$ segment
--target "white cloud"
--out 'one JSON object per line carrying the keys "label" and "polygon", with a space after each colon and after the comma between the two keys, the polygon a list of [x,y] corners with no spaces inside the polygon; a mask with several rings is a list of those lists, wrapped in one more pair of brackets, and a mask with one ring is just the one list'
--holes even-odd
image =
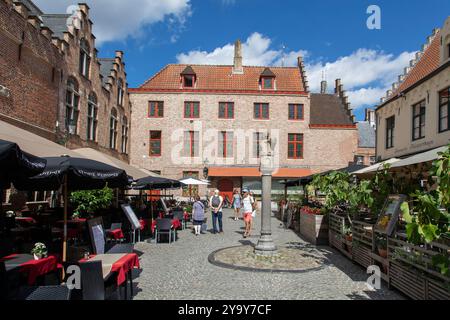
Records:
{"label": "white cloud", "polygon": [[[142,34],[142,27],[167,20],[171,26],[171,30],[173,33],[171,41],[176,41],[179,31],[182,30],[187,17],[191,16],[191,9],[190,0],[135,0],[131,1],[115,0],[84,0],[83,2],[87,3],[91,9],[91,19],[94,23],[94,33],[99,43],[110,41],[123,40],[130,36],[136,36]],[[71,0],[34,0],[35,4],[46,13],[66,13],[66,8],[78,2]],[[175,24],[179,28],[174,28]]]}
{"label": "white cloud", "polygon": [[414,58],[415,52],[403,52],[397,56],[380,51],[365,49],[359,49],[349,55],[341,57],[332,62],[320,62],[307,65],[307,73],[310,87],[312,91],[319,91],[323,73],[324,72],[331,85],[334,89],[334,80],[340,78],[343,84],[353,108],[357,109],[366,106],[372,106],[379,103],[381,97],[385,96],[387,90],[392,88],[392,83],[398,81],[398,76],[403,72],[403,68],[408,65],[409,61]]}
{"label": "white cloud", "polygon": [[[409,61],[414,58],[415,52],[404,52],[398,55],[389,54],[382,51],[361,48],[349,55],[340,57],[334,61],[321,61],[311,62],[311,56],[309,52],[303,50],[291,51],[286,53],[282,50],[273,49],[271,39],[255,31],[243,44],[243,58],[245,65],[277,66],[283,65],[288,66],[297,66],[297,56],[305,57],[306,71],[311,91],[316,92],[320,90],[320,84],[324,71],[330,87],[334,87],[334,80],[340,78],[349,97],[350,102],[355,109],[365,106],[372,106],[379,102],[380,98],[386,94],[386,90],[390,89],[393,82],[397,81],[398,75],[402,73],[404,67],[408,65]],[[190,64],[222,64],[229,65],[233,63],[234,45],[230,43],[210,51],[193,50],[186,53],[181,53],[176,56],[179,63]]]}
{"label": "white cloud", "polygon": [[[275,50],[270,48],[272,42],[270,38],[266,37],[259,33],[255,32],[247,38],[247,40],[242,44],[243,58],[244,65],[255,66],[265,66],[267,65],[280,66],[284,57],[285,65],[295,65],[298,55],[303,55],[307,52],[301,50],[297,51],[292,51],[286,54],[284,54],[283,50]],[[230,65],[233,63],[234,51],[234,44],[230,43],[210,51],[193,50],[186,53],[181,53],[176,56],[178,63],[189,64],[207,64]]]}

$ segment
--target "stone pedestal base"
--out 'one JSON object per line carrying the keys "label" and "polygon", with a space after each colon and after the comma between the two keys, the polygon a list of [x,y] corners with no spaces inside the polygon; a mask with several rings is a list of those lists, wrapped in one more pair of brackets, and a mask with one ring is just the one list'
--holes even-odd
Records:
{"label": "stone pedestal base", "polygon": [[257,244],[255,248],[255,249],[254,253],[259,256],[274,256],[278,254],[277,248],[275,244],[272,239],[271,235],[262,235]]}

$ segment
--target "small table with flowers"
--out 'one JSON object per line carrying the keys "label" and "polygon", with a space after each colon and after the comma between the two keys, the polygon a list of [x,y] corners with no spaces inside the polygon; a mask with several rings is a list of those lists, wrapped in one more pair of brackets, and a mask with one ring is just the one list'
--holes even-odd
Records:
{"label": "small table with flowers", "polygon": [[50,273],[62,268],[62,265],[58,263],[57,257],[53,255],[49,255],[48,257],[37,260],[34,259],[33,255],[29,254],[14,254],[1,258],[0,261],[4,263],[6,272],[13,272],[17,271],[20,273],[27,275],[27,284],[31,286],[35,284],[38,277],[43,276]]}

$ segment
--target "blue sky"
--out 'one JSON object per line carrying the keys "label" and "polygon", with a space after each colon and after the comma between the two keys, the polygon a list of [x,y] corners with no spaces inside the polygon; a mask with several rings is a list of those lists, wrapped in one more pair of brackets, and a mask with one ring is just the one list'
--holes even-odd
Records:
{"label": "blue sky", "polygon": [[[302,54],[305,58],[311,89],[317,91],[324,69],[331,91],[335,77],[341,77],[359,120],[363,115],[364,107],[376,104],[431,33],[432,29],[441,26],[450,13],[450,1],[446,0],[398,0],[384,1],[348,0],[338,1],[324,0],[320,1],[288,0],[281,1],[255,0],[133,0],[129,1],[109,0],[86,0],[90,6],[101,57],[112,56],[116,49],[125,50],[129,87],[137,87],[168,63],[207,63],[232,64],[232,43],[239,38],[244,42],[244,64],[282,65],[294,65],[297,55]],[[374,4],[381,8],[381,30],[370,30],[366,27],[367,7]],[[64,12],[71,0],[35,0],[37,4],[47,12]]]}

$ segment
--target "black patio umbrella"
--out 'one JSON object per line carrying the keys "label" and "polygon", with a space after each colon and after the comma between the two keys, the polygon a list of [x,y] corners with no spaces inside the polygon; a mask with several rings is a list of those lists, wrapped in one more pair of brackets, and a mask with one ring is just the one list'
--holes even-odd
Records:
{"label": "black patio umbrella", "polygon": [[87,190],[100,189],[106,186],[113,188],[127,186],[129,182],[128,174],[123,170],[103,163],[88,159],[82,158],[73,158],[66,155],[61,157],[57,157],[43,158],[48,161],[45,170],[41,173],[32,177],[18,179],[14,181],[15,187],[19,190],[35,191],[56,190],[63,186],[64,204],[64,228],[63,251],[63,261],[66,261],[67,238],[68,194],[68,190]]}
{"label": "black patio umbrella", "polygon": [[46,160],[32,155],[22,151],[19,146],[15,143],[3,140],[0,140],[0,189],[9,188],[10,183],[16,178],[21,176],[26,177],[33,176],[43,172],[46,166]]}
{"label": "black patio umbrella", "polygon": [[0,230],[4,230],[4,216],[2,211],[3,197],[3,189],[9,188],[12,181],[21,176],[24,177],[37,175],[43,171],[46,165],[46,160],[32,155],[22,151],[16,143],[4,140],[0,140]]}
{"label": "black patio umbrella", "polygon": [[143,178],[136,181],[136,183],[133,188],[137,190],[144,190],[165,189],[181,188],[183,185],[180,181],[161,177],[148,176],[148,177]]}

